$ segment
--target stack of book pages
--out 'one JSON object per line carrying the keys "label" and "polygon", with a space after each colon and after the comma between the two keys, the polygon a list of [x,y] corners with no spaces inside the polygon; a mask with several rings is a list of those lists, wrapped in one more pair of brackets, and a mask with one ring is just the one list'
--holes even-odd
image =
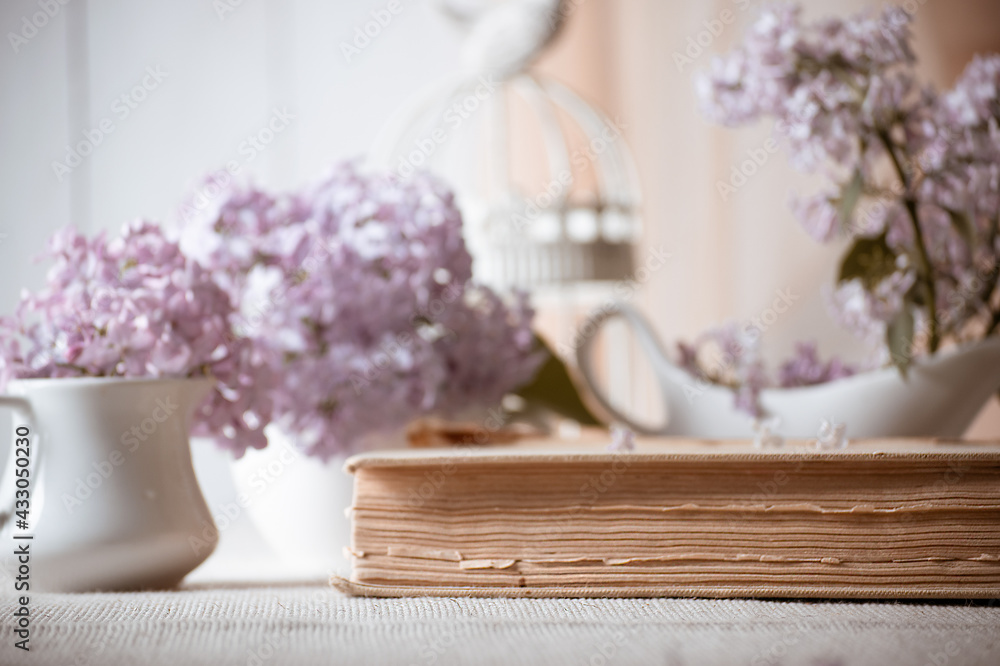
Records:
{"label": "stack of book pages", "polygon": [[790,442],[780,449],[755,449],[751,442],[639,438],[634,451],[608,452],[608,436],[589,436],[576,441],[534,440],[508,446],[411,450],[354,456],[346,464],[355,477],[350,578],[334,577],[333,584],[351,593],[375,596],[446,595],[507,596],[620,596],[1000,598],[1000,444],[925,440],[864,440],[838,450],[817,450],[812,442]]}

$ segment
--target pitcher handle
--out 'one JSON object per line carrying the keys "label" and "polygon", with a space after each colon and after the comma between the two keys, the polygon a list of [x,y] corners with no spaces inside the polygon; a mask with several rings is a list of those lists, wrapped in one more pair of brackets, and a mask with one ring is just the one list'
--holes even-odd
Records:
{"label": "pitcher handle", "polygon": [[[31,490],[35,488],[38,454],[37,446],[38,438],[38,430],[31,403],[23,397],[0,394],[0,407],[8,407],[20,413],[26,422],[27,426],[17,426],[14,431],[15,435],[7,463],[2,470],[0,480],[0,533],[6,528],[7,523],[16,511],[19,490],[27,490],[29,513],[32,501],[37,502],[40,498],[31,497]],[[28,466],[17,467],[18,449],[28,449]],[[17,486],[20,478],[27,478],[27,484],[22,487]],[[17,469],[28,469],[27,475],[19,476]],[[19,431],[25,427],[29,431],[23,437]],[[20,439],[28,439],[27,447],[20,443]]]}
{"label": "pitcher handle", "polygon": [[[625,303],[617,302],[593,313],[581,329],[588,332],[577,349],[577,360],[580,371],[599,403],[615,418],[639,434],[655,436],[667,434],[670,419],[669,408],[663,424],[655,426],[644,425],[635,421],[618,411],[602,391],[594,375],[592,347],[598,331],[613,317],[622,317],[633,331],[643,352],[656,367],[658,358],[665,358],[665,353],[647,320],[636,310]],[[656,375],[665,402],[668,394],[664,384],[665,378]]]}

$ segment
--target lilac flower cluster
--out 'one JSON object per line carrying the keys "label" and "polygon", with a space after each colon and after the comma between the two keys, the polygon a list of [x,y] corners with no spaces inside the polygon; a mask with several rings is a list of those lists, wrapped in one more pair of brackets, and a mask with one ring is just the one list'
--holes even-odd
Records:
{"label": "lilac flower cluster", "polygon": [[462,219],[450,192],[427,174],[404,179],[388,175],[364,175],[350,162],[334,168],[326,178],[301,191],[273,196],[250,187],[228,186],[207,211],[181,228],[181,244],[242,302],[240,328],[272,361],[282,383],[274,393],[275,418],[311,454],[325,458],[355,449],[372,435],[399,428],[418,416],[430,414],[454,416],[473,408],[498,402],[503,395],[529,382],[544,358],[536,349],[530,325],[533,312],[523,297],[509,303],[487,288],[471,283],[471,258],[462,239]]}
{"label": "lilac flower cluster", "polygon": [[759,403],[759,392],[770,384],[766,370],[759,356],[759,335],[753,335],[733,321],[722,326],[710,329],[699,335],[692,343],[678,342],[677,347],[678,365],[699,380],[728,387],[734,392],[734,407],[755,417],[762,415]]}
{"label": "lilac flower cluster", "polygon": [[801,342],[796,345],[796,354],[780,366],[778,380],[779,385],[786,388],[806,386],[821,384],[851,376],[857,372],[855,367],[835,358],[825,362],[820,359],[814,343],[805,343]]}
{"label": "lilac flower cluster", "polygon": [[930,119],[921,125],[926,148],[916,157],[919,174],[912,186],[922,228],[928,237],[928,254],[938,296],[936,317],[945,334],[960,335],[969,322],[976,322],[986,313],[985,335],[994,334],[1000,322],[1000,309],[996,304],[997,269],[1000,264],[1000,119],[1000,55],[977,56],[968,66],[952,90],[941,96],[931,110]]}
{"label": "lilac flower cluster", "polygon": [[837,288],[829,291],[826,296],[828,308],[834,315],[840,326],[865,343],[872,351],[869,365],[878,366],[889,361],[888,351],[882,343],[888,325],[904,307],[904,298],[915,282],[914,272],[899,272],[891,275],[878,283],[874,289],[867,289],[859,279],[851,280]]}
{"label": "lilac flower cluster", "polygon": [[875,125],[889,122],[899,115],[919,106],[920,96],[910,67],[915,60],[909,45],[909,15],[900,8],[889,7],[879,15],[861,14],[846,20],[831,18],[809,25],[802,24],[800,6],[784,5],[764,11],[749,31],[742,45],[725,56],[714,58],[709,73],[696,79],[696,87],[707,117],[725,125],[739,125],[765,117],[776,118],[778,133],[786,142],[794,164],[806,171],[833,166],[849,173],[863,161],[865,150],[879,150],[878,145],[862,146],[857,139]]}
{"label": "lilac flower cluster", "polygon": [[167,240],[157,225],[141,220],[126,226],[121,236],[110,240],[102,233],[91,240],[68,228],[55,234],[44,257],[53,261],[45,287],[37,293],[24,292],[14,315],[0,318],[0,391],[10,379],[50,377],[213,377],[218,385],[195,415],[194,434],[212,436],[224,446],[240,451],[250,446],[259,448],[267,444],[261,429],[272,418],[270,393],[275,379],[269,365],[248,340],[237,337],[231,327],[232,304],[228,295],[202,267],[184,257],[176,243]]}
{"label": "lilac flower cluster", "polygon": [[251,187],[213,185],[218,193],[169,241],[157,225],[141,221],[126,227],[120,238],[86,238],[69,229],[55,234],[46,257],[54,261],[44,290],[24,295],[14,315],[0,319],[0,390],[12,378],[99,376],[150,377],[214,377],[218,386],[195,415],[194,434],[209,435],[236,454],[268,444],[262,429],[273,420],[297,436],[307,452],[324,458],[353,449],[374,434],[400,427],[420,415],[460,416],[464,411],[497,403],[507,393],[529,383],[544,359],[531,330],[532,310],[522,294],[509,301],[471,280],[471,258],[462,239],[462,220],[451,193],[428,175],[407,179],[364,175],[347,163],[309,189],[276,196]]}
{"label": "lilac flower cluster", "polygon": [[[902,366],[914,354],[935,352],[943,342],[961,342],[996,333],[1000,326],[1000,295],[996,283],[1000,258],[1000,57],[996,55],[974,58],[952,90],[942,93],[920,86],[914,74],[915,57],[910,46],[910,15],[899,8],[804,24],[798,6],[783,6],[764,11],[738,48],[716,59],[696,84],[706,115],[722,124],[737,125],[770,117],[796,168],[825,174],[834,187],[793,201],[793,209],[809,236],[823,243],[847,236],[852,241],[842,261],[837,289],[829,300],[834,317],[865,340],[888,348],[882,357]],[[911,331],[913,335],[890,335],[891,331]]]}
{"label": "lilac flower cluster", "polygon": [[636,447],[635,441],[636,437],[635,433],[630,429],[619,424],[612,424],[610,427],[611,440],[607,447],[608,452],[618,453],[633,452]]}
{"label": "lilac flower cluster", "polygon": [[759,401],[761,390],[774,387],[791,388],[820,384],[851,376],[859,369],[836,358],[825,361],[820,359],[814,343],[798,343],[794,356],[779,366],[776,382],[759,357],[760,335],[751,333],[733,321],[725,325],[707,330],[697,337],[692,343],[678,342],[676,356],[677,364],[697,380],[727,387],[733,392],[735,408],[755,418],[765,417]]}

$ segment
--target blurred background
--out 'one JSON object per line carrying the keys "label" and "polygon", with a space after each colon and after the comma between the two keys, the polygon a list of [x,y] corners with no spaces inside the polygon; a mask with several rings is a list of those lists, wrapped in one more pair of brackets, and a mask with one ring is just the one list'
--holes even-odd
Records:
{"label": "blurred background", "polygon": [[[10,312],[22,287],[38,287],[45,268],[32,262],[51,231],[69,222],[86,231],[115,230],[132,218],[170,219],[203,173],[235,165],[238,176],[278,190],[314,179],[333,161],[367,156],[382,131],[409,99],[459,71],[466,35],[463,25],[431,0],[324,2],[317,0],[90,0],[10,0],[0,5],[0,20],[6,43],[0,50],[0,312]],[[564,28],[531,69],[568,86],[618,127],[631,151],[642,196],[634,255],[638,267],[654,249],[669,259],[638,277],[636,302],[668,343],[729,319],[748,321],[767,309],[781,293],[793,295],[794,304],[767,327],[763,353],[773,362],[789,353],[795,340],[816,339],[823,354],[861,355],[854,341],[835,327],[825,311],[821,292],[834,278],[838,247],[817,245],[801,231],[786,207],[791,191],[809,192],[816,184],[791,170],[782,154],[772,155],[730,195],[721,197],[717,185],[770,136],[769,126],[730,130],[711,125],[698,111],[690,75],[737,41],[762,4],[753,0],[723,0],[695,3],[678,0],[568,0],[561,11]],[[923,75],[929,83],[948,87],[975,52],[1000,50],[1000,4],[990,0],[909,0]],[[580,315],[603,296],[540,289],[537,297],[542,325],[556,348],[571,348]],[[655,413],[656,404],[642,360],[622,345],[616,391],[637,413]],[[827,0],[804,2],[807,17],[853,12],[878,3]],[[1000,413],[994,399],[971,430],[972,436],[1000,436]],[[85,138],[94,146],[85,156],[72,148]],[[610,281],[636,278],[629,272]]]}

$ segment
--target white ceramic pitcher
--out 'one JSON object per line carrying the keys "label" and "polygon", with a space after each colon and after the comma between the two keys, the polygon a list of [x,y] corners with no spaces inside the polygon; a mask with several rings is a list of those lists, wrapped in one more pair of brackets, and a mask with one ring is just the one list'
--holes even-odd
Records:
{"label": "white ceramic pitcher", "polygon": [[[0,404],[15,410],[14,434],[19,437],[28,432],[27,442],[18,438],[0,478],[0,541],[3,545],[0,572],[13,577],[20,567],[13,549],[29,543],[30,589],[56,591],[117,590],[172,587],[213,552],[218,536],[192,468],[188,434],[192,412],[212,387],[213,379],[61,378],[10,381],[7,395],[0,396]],[[28,492],[27,530],[20,524],[24,507],[25,488]]]}
{"label": "white ceramic pitcher", "polygon": [[[762,390],[759,404],[770,415],[780,419],[776,432],[788,438],[815,438],[824,418],[846,423],[847,437],[960,437],[1000,384],[1000,338],[995,337],[973,344],[949,350],[915,361],[904,378],[894,367],[870,371],[820,385],[796,388]],[[744,438],[753,436],[751,417],[733,407],[733,393],[727,388],[700,382],[671,362],[645,317],[625,303],[595,314],[586,330],[594,332],[576,349],[580,370],[603,407],[619,420],[641,434],[715,438]],[[612,317],[621,317],[632,329],[657,378],[666,406],[666,420],[659,424],[639,424],[614,408],[595,378],[591,349],[598,329]]]}

